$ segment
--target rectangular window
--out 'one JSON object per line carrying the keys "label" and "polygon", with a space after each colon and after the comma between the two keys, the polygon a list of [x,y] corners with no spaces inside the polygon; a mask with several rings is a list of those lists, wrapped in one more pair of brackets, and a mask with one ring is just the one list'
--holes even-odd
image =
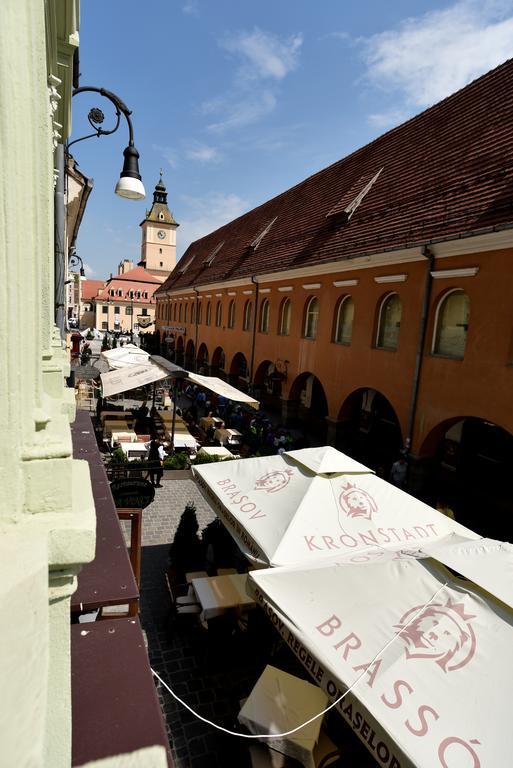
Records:
{"label": "rectangular window", "polygon": [[145,316],[149,313],[148,312],[147,308],[142,308],[142,310],[141,314],[144,316]]}
{"label": "rectangular window", "polygon": [[108,328],[108,323],[105,321],[103,321],[102,324],[102,330],[107,330]]}
{"label": "rectangular window", "polygon": [[120,314],[120,308],[119,306],[115,306],[114,309],[114,313],[116,314]]}
{"label": "rectangular window", "polygon": [[132,315],[132,308],[131,306],[127,306],[125,309],[125,314],[129,316]]}
{"label": "rectangular window", "polygon": [[108,312],[108,306],[104,305],[102,307],[102,312],[103,314],[107,314]]}

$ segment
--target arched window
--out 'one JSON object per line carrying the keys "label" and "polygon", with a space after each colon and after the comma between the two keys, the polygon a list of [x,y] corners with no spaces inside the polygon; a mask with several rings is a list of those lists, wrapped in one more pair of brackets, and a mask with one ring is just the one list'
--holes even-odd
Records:
{"label": "arched window", "polygon": [[179,308],[179,316],[178,318],[180,323],[182,320],[182,314],[183,310],[182,303],[180,303]]}
{"label": "arched window", "polygon": [[459,359],[464,357],[469,320],[470,312],[470,302],[467,294],[462,290],[456,289],[445,295],[440,302],[437,309],[433,353]]}
{"label": "arched window", "polygon": [[243,330],[247,331],[251,329],[252,321],[252,316],[253,304],[251,300],[247,300],[245,304],[244,310],[243,323]]}
{"label": "arched window", "polygon": [[260,332],[264,333],[268,333],[269,329],[269,324],[270,304],[268,299],[264,299],[261,304],[260,311],[260,321],[259,328]]}
{"label": "arched window", "polygon": [[173,312],[173,318],[175,322],[177,318],[177,305],[175,301]]}
{"label": "arched window", "polygon": [[200,302],[198,302],[197,311],[197,323],[200,324],[202,323],[202,303]]}
{"label": "arched window", "polygon": [[216,307],[216,327],[220,327],[222,323],[222,305],[221,301],[218,301]]}
{"label": "arched window", "polygon": [[235,324],[235,301],[231,300],[229,305],[228,314],[228,327],[230,328],[234,328]]}
{"label": "arched window", "polygon": [[319,301],[315,296],[309,299],[306,305],[305,313],[304,334],[305,338],[314,339],[316,338],[319,313]]}
{"label": "arched window", "polygon": [[286,298],[282,302],[280,309],[279,324],[278,331],[279,335],[289,335],[290,331],[291,313],[291,303],[290,299]]}
{"label": "arched window", "polygon": [[207,302],[206,311],[206,317],[205,324],[210,326],[211,322],[211,301]]}
{"label": "arched window", "polygon": [[186,304],[184,306],[184,322],[187,323],[188,321],[188,310],[189,306],[190,305]]}
{"label": "arched window", "polygon": [[191,323],[194,324],[195,324],[196,320],[196,305],[194,302],[191,306]]}
{"label": "arched window", "polygon": [[378,325],[376,346],[382,349],[393,350],[397,350],[402,310],[402,303],[398,294],[390,294],[383,300],[380,308]]}
{"label": "arched window", "polygon": [[350,344],[352,340],[352,331],[354,311],[354,305],[353,300],[349,295],[341,299],[339,303],[335,319],[335,324],[334,341],[337,343],[346,344]]}

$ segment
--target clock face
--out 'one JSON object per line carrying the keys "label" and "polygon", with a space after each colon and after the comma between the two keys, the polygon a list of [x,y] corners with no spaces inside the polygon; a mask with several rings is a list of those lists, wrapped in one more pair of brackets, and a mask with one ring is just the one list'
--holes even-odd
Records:
{"label": "clock face", "polygon": [[158,238],[160,239],[164,239],[165,237],[165,232],[163,230],[159,230],[157,233]]}

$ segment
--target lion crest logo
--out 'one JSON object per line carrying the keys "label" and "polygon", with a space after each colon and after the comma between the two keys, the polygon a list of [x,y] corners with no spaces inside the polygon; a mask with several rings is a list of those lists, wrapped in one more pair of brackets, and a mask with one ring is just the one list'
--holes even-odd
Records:
{"label": "lion crest logo", "polygon": [[370,521],[374,513],[378,512],[378,507],[376,502],[372,496],[366,491],[353,484],[349,483],[343,487],[339,497],[339,503],[342,510],[348,518],[363,518]]}
{"label": "lion crest logo", "polygon": [[417,606],[411,609],[401,618],[400,623],[394,627],[402,631],[400,637],[406,642],[406,659],[420,658],[431,659],[445,672],[451,672],[462,668],[468,664],[474,655],[476,647],[476,638],[470,622],[476,616],[465,613],[465,608],[463,604],[454,602],[449,599],[445,605],[439,604],[431,604],[408,625],[408,620],[423,606]]}
{"label": "lion crest logo", "polygon": [[290,478],[293,474],[293,470],[290,469],[286,470],[278,470],[267,473],[255,481],[255,490],[263,490],[268,493],[274,493],[280,491],[288,485]]}

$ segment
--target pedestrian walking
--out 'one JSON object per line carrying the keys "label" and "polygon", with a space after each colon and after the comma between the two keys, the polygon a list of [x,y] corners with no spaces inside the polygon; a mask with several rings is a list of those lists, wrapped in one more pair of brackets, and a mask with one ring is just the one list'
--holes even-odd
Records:
{"label": "pedestrian walking", "polygon": [[155,436],[144,446],[148,449],[148,472],[147,476],[154,487],[162,487],[160,480],[161,481],[163,474],[163,468],[162,466],[165,456],[164,448],[160,442]]}

